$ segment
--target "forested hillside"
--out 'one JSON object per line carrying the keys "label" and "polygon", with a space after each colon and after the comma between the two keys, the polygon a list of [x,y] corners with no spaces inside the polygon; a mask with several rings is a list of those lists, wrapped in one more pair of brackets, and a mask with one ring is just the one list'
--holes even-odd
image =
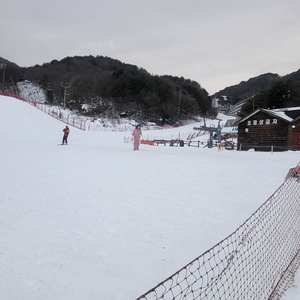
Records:
{"label": "forested hillside", "polygon": [[7,64],[5,72],[5,88],[16,89],[14,83],[20,80],[27,80],[35,82],[46,91],[48,103],[58,104],[64,104],[69,108],[83,114],[98,116],[104,115],[111,118],[117,118],[121,116],[126,116],[141,120],[152,121],[158,123],[163,120],[167,122],[174,123],[180,120],[189,119],[199,115],[213,117],[218,114],[212,106],[211,98],[219,98],[219,103],[233,105],[244,99],[251,98],[242,108],[241,116],[246,115],[258,107],[267,108],[274,108],[300,106],[300,70],[282,77],[277,74],[271,73],[263,74],[222,90],[210,97],[206,91],[198,82],[183,78],[166,75],[162,76],[152,75],[144,69],[108,57],[98,56],[74,56],[27,68],[22,68],[0,57],[0,63]]}
{"label": "forested hillside", "polygon": [[265,108],[270,109],[288,107],[300,106],[300,70],[297,71],[282,77],[277,74],[267,73],[254,78],[252,78],[247,81],[242,81],[240,84],[228,87],[212,96],[221,99],[220,104],[225,104],[233,105],[242,100],[249,98],[249,99],[243,106],[239,114],[240,118],[247,115],[257,108]]}
{"label": "forested hillside", "polygon": [[7,60],[1,57],[0,58],[0,65],[4,64],[5,65],[4,74],[3,73],[2,66],[0,66],[1,68],[1,72],[0,76],[1,80],[1,83],[3,83],[3,74],[4,76],[5,82],[5,86],[9,86],[12,85],[12,82],[18,82],[22,73],[22,72],[20,67],[14,63]]}
{"label": "forested hillside", "polygon": [[276,82],[281,79],[278,74],[268,73],[267,74],[263,74],[245,81],[240,82],[240,83],[226,88],[212,95],[212,97],[216,97],[218,98],[225,95],[232,105],[233,105],[240,101],[269,88]]}
{"label": "forested hillside", "polygon": [[[60,61],[57,60],[27,68],[20,68],[20,78],[38,83],[46,92],[49,103],[65,102],[66,106],[81,113],[96,115],[105,114],[110,117],[129,116],[137,119],[158,122],[162,120],[173,123],[179,120],[189,119],[199,115],[216,116],[217,112],[212,108],[211,99],[206,91],[197,82],[181,77],[151,75],[146,70],[108,57],[98,56],[86,56],[82,57],[77,56],[64,58]],[[82,104],[86,104],[84,111]]]}

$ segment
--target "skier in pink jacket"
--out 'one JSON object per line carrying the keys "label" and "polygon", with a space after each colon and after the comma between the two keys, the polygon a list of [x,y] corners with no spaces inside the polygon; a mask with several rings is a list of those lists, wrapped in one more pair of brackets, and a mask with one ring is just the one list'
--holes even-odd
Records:
{"label": "skier in pink jacket", "polygon": [[134,150],[139,150],[140,138],[140,137],[142,134],[141,128],[140,127],[140,123],[137,123],[137,124],[132,134],[133,134],[134,142]]}

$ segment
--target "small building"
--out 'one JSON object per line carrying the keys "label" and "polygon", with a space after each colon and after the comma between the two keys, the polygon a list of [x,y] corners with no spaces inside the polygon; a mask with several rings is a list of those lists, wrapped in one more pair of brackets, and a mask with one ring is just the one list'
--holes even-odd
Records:
{"label": "small building", "polygon": [[232,135],[230,136],[234,135],[236,138],[238,131],[238,127],[233,125],[234,124],[236,124],[237,120],[237,118],[233,118],[235,119],[228,119],[225,124],[221,131],[221,134],[226,135]]}
{"label": "small building", "polygon": [[285,108],[269,110],[270,109],[258,109],[246,117],[237,121],[238,131],[237,150],[244,150],[255,149],[255,151],[277,151],[296,150],[300,150],[300,107],[295,107],[291,108]]}

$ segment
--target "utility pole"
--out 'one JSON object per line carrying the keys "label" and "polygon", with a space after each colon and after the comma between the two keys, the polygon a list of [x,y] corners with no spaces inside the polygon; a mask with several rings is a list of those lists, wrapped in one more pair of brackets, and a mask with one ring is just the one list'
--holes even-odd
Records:
{"label": "utility pole", "polygon": [[65,83],[61,82],[61,85],[64,89],[64,95],[63,108],[65,111],[66,103],[67,90],[71,88],[71,84],[69,83]]}
{"label": "utility pole", "polygon": [[3,70],[3,85],[2,90],[4,93],[5,79],[5,69],[7,64],[2,63],[1,65],[0,63],[0,69]]}

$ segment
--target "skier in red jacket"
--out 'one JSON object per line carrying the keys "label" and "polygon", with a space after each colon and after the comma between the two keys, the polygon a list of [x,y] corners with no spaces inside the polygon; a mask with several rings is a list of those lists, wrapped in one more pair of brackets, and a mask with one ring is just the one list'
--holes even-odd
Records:
{"label": "skier in red jacket", "polygon": [[68,136],[70,131],[68,126],[66,126],[63,130],[64,134],[63,135],[62,145],[64,144],[68,144],[67,143]]}

